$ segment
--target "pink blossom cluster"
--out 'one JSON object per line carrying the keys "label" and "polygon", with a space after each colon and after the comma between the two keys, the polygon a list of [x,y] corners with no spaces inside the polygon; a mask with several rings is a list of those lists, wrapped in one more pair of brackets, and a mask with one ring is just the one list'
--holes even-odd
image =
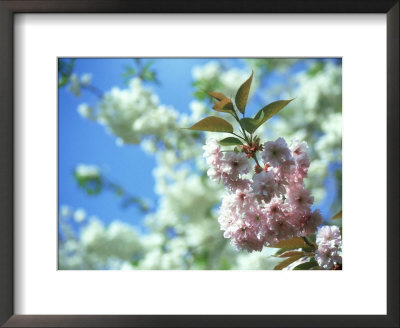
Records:
{"label": "pink blossom cluster", "polygon": [[307,143],[294,141],[289,148],[284,138],[279,138],[275,141],[266,142],[261,153],[261,157],[266,170],[250,173],[250,159],[242,152],[222,152],[218,142],[212,139],[208,140],[204,147],[204,156],[209,166],[208,175],[211,179],[223,183],[228,190],[223,199],[218,220],[224,233],[224,237],[231,239],[231,243],[239,250],[255,251],[261,251],[264,245],[272,245],[280,241],[298,236],[306,236],[314,233],[323,220],[319,210],[312,211],[313,198],[310,193],[305,187],[303,180],[306,176],[310,163],[307,152]]}
{"label": "pink blossom cluster", "polygon": [[203,147],[204,151],[203,155],[206,159],[207,163],[210,167],[207,172],[208,176],[215,181],[222,182],[226,187],[232,191],[239,189],[245,189],[249,187],[250,181],[241,178],[239,177],[250,172],[250,163],[246,156],[242,153],[228,152],[222,153],[219,143],[213,139],[209,139]]}
{"label": "pink blossom cluster", "polygon": [[315,253],[315,258],[321,268],[329,270],[333,268],[337,265],[342,263],[341,250],[342,244],[341,235],[339,227],[335,226],[323,226],[319,228],[316,237],[316,241],[318,248]]}

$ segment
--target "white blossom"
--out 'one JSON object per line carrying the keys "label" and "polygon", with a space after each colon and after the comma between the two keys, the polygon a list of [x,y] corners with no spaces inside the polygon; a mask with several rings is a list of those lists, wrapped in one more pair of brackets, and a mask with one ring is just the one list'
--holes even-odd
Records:
{"label": "white blossom", "polygon": [[86,217],[86,211],[84,209],[80,208],[76,210],[73,215],[74,220],[78,223],[80,223],[84,221]]}

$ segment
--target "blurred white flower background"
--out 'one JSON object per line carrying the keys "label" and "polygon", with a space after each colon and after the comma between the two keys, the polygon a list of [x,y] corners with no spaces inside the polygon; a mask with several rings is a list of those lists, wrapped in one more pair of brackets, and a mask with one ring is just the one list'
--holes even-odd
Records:
{"label": "blurred white flower background", "polygon": [[224,237],[217,220],[224,187],[208,178],[202,147],[211,133],[194,132],[186,129],[208,114],[220,115],[211,109],[212,103],[207,91],[219,91],[231,97],[254,70],[254,77],[247,109],[252,115],[262,107],[275,100],[296,98],[258,131],[264,142],[282,137],[289,141],[296,138],[308,142],[311,165],[305,182],[315,199],[313,208],[320,209],[325,221],[341,209],[342,167],[342,68],[340,59],[271,59],[265,58],[239,59],[178,58],[174,59],[152,58],[132,59],[92,58],[78,59],[64,58],[59,61],[59,270],[121,270],[158,269],[169,270],[204,269],[219,270],[240,269],[244,270],[271,269],[282,259],[273,256],[277,249],[266,248],[261,252],[238,252]]}

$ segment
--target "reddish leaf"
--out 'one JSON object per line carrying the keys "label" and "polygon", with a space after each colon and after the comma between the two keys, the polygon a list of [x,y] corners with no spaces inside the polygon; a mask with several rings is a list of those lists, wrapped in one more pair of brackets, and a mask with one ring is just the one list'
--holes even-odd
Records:
{"label": "reddish leaf", "polygon": [[233,129],[232,125],[225,120],[221,118],[213,116],[210,116],[205,118],[198,122],[188,129],[202,131],[221,132],[225,132],[232,133]]}
{"label": "reddish leaf", "polygon": [[342,210],[340,210],[337,214],[333,216],[330,220],[334,220],[342,218]]}
{"label": "reddish leaf", "polygon": [[287,248],[291,249],[298,248],[302,248],[309,247],[304,241],[303,239],[299,237],[296,237],[291,239],[279,241],[279,242],[273,245],[272,245],[268,247],[279,248]]}
{"label": "reddish leaf", "polygon": [[283,252],[283,253],[278,256],[280,257],[290,257],[298,255],[304,256],[306,254],[302,251],[287,251]]}
{"label": "reddish leaf", "polygon": [[235,97],[235,102],[236,106],[241,113],[244,114],[246,105],[248,100],[248,97],[252,81],[253,75],[253,71],[251,75],[241,86],[240,86]]}
{"label": "reddish leaf", "polygon": [[230,112],[234,110],[232,102],[229,98],[225,98],[220,101],[214,104],[214,105],[212,108],[217,111],[224,112]]}
{"label": "reddish leaf", "polygon": [[228,98],[225,95],[219,92],[209,92],[208,94],[212,97],[219,101],[224,100],[222,99]]}

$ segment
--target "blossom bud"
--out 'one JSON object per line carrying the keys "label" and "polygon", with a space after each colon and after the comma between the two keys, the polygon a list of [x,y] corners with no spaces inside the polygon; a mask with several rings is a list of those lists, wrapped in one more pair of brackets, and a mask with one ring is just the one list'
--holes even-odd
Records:
{"label": "blossom bud", "polygon": [[258,173],[262,172],[263,169],[258,165],[257,164],[254,166],[254,170],[257,175]]}

